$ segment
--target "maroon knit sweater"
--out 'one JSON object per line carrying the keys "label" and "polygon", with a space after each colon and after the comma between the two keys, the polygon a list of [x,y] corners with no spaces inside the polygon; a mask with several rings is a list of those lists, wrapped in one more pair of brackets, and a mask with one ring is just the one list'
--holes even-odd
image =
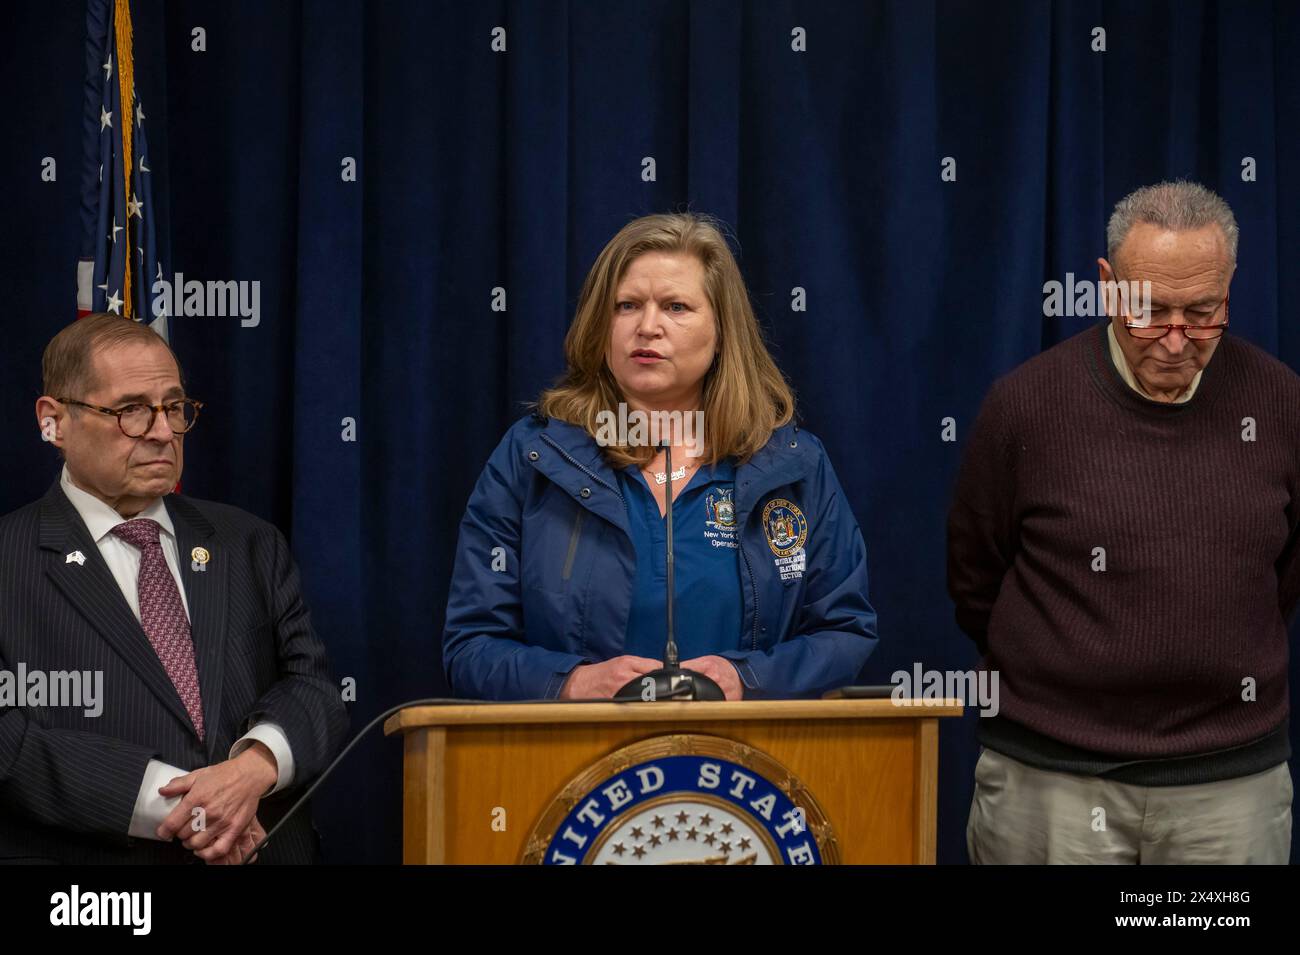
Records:
{"label": "maroon knit sweater", "polygon": [[[983,744],[1039,766],[1155,785],[1206,781],[1258,772],[1288,758],[1288,620],[1300,597],[1300,376],[1262,350],[1229,335],[1221,339],[1192,399],[1183,405],[1148,401],[1123,383],[1111,360],[1103,323],[1039,355],[995,383],[984,403],[965,450],[948,524],[949,586],[959,623],[985,654],[980,666],[999,671],[1000,715],[980,720]],[[1254,702],[1242,700],[1245,680],[1254,680]],[[1243,440],[1247,417],[1254,422],[1254,441]]]}

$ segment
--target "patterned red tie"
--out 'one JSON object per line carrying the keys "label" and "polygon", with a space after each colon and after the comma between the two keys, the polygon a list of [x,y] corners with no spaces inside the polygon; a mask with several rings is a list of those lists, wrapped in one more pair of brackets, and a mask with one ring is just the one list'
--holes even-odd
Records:
{"label": "patterned red tie", "polygon": [[118,525],[110,532],[140,550],[141,556],[138,580],[138,598],[142,626],[159,659],[185,706],[200,740],[204,740],[204,725],[200,691],[190,626],[176,581],[167,565],[160,541],[160,526],[155,520],[139,518]]}

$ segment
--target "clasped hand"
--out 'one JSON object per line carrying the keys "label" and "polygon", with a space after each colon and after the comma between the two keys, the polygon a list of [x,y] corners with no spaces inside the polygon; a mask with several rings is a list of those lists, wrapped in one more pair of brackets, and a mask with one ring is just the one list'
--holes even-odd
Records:
{"label": "clasped hand", "polygon": [[258,802],[274,785],[278,777],[274,756],[264,744],[256,742],[237,757],[174,778],[158,791],[165,797],[181,796],[180,801],[159,826],[156,833],[164,842],[179,838],[184,847],[208,864],[240,864],[266,834],[256,817]]}

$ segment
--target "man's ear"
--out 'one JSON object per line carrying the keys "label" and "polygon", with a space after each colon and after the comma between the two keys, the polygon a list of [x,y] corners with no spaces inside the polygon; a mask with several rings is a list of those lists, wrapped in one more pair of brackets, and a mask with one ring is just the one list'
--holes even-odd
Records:
{"label": "man's ear", "polygon": [[37,400],[35,408],[36,416],[42,440],[52,444],[56,447],[62,447],[63,441],[61,422],[64,413],[61,405],[56,401],[48,396],[42,396]]}
{"label": "man's ear", "polygon": [[1118,291],[1116,287],[1117,281],[1113,267],[1105,257],[1098,257],[1097,262],[1099,269],[1099,300],[1107,318],[1113,320],[1118,310],[1118,303],[1115,298]]}

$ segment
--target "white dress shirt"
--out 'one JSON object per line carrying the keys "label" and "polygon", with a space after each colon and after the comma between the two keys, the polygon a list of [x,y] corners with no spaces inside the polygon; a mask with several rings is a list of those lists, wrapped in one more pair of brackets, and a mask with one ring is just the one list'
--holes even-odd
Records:
{"label": "white dress shirt", "polygon": [[[60,481],[61,487],[82,519],[135,617],[140,620],[138,585],[140,552],[133,546],[110,532],[126,520],[105,502],[73,484],[65,464]],[[187,775],[187,771],[152,758],[148,763],[134,809],[129,831],[131,837],[157,840],[156,829],[180,801],[180,797],[162,797],[157,790],[176,777]],[[294,763],[288,739],[282,727],[270,720],[255,723],[231,748],[229,757],[234,758],[258,741],[266,745],[277,763],[277,782],[266,796],[291,784],[294,774]],[[190,615],[188,601],[179,570],[178,548],[173,524],[163,501],[160,497],[135,516],[150,519],[161,525],[160,542],[166,563],[176,583],[188,619]]]}

